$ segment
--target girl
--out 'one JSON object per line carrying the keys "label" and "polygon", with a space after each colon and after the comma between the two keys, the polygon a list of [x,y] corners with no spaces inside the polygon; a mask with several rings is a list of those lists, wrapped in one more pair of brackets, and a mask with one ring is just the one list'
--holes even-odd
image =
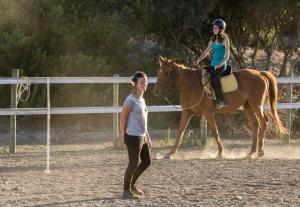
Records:
{"label": "girl", "polygon": [[[147,128],[147,122],[148,112],[143,95],[147,88],[148,83],[146,73],[138,71],[132,78],[132,84],[134,87],[134,91],[128,96],[124,102],[121,115],[120,122],[120,127],[123,140],[122,141],[127,146],[129,161],[125,174],[124,179],[124,185],[123,198],[128,199],[132,199],[139,198],[140,195],[144,195],[143,191],[139,190],[135,185],[138,178],[151,164],[150,150],[149,150],[152,146],[150,137]],[[139,165],[139,158],[141,159],[141,163]]]}
{"label": "girl", "polygon": [[212,49],[213,51],[213,56],[211,62],[210,67],[208,68],[211,75],[210,77],[213,88],[215,92],[217,108],[221,108],[228,105],[227,104],[227,103],[223,96],[223,95],[220,82],[220,77],[225,71],[227,67],[227,62],[229,58],[230,54],[230,45],[228,37],[224,32],[226,28],[226,22],[219,18],[213,21],[212,24],[213,35],[209,42],[208,46],[207,47],[201,55],[196,62],[196,65],[199,65],[199,62],[203,60],[208,54]]}

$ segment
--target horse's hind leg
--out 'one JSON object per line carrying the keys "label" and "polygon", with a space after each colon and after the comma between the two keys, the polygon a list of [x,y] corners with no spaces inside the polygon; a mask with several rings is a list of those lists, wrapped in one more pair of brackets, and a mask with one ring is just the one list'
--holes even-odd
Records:
{"label": "horse's hind leg", "polygon": [[263,150],[264,144],[264,140],[266,131],[268,124],[269,119],[266,114],[265,114],[263,110],[263,106],[259,106],[259,107],[254,108],[255,113],[258,118],[259,122],[259,131],[258,138],[259,136],[258,148],[259,146],[258,152],[258,156],[261,157],[264,155],[264,148]]}
{"label": "horse's hind leg", "polygon": [[251,128],[252,135],[251,133],[252,139],[252,144],[251,149],[247,156],[251,157],[255,152],[256,154],[257,148],[257,140],[259,124],[258,125],[257,117],[256,117],[254,112],[247,102],[243,107],[245,112],[245,115],[248,121]]}
{"label": "horse's hind leg", "polygon": [[267,113],[263,113],[264,117],[264,121],[265,125],[264,130],[263,128],[260,132],[260,136],[258,144],[259,150],[258,154],[260,158],[261,157],[264,155],[264,151],[263,149],[264,145],[264,141],[266,130],[268,126],[269,119],[267,115],[265,114]]}
{"label": "horse's hind leg", "polygon": [[208,125],[211,130],[217,144],[218,148],[218,153],[217,158],[223,158],[223,146],[220,139],[216,123],[214,116],[210,115],[208,115],[207,117],[206,115]]}

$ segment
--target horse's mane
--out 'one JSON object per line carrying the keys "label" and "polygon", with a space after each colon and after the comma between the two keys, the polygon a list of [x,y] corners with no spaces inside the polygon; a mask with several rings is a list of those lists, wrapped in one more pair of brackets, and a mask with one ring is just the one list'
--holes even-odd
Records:
{"label": "horse's mane", "polygon": [[174,59],[165,59],[167,58],[161,60],[162,62],[171,63],[177,68],[175,69],[185,70],[189,70],[193,71],[198,70],[193,68],[188,67],[183,64],[176,63]]}
{"label": "horse's mane", "polygon": [[194,69],[193,69],[182,64],[177,64],[179,63],[174,62],[174,66],[178,69],[187,70],[196,70]]}

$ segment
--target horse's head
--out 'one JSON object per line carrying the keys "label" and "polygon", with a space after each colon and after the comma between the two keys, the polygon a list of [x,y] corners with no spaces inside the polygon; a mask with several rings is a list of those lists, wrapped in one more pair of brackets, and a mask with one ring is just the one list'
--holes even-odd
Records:
{"label": "horse's head", "polygon": [[157,80],[153,89],[153,92],[155,96],[160,96],[165,94],[175,82],[175,81],[179,74],[175,64],[175,61],[170,59],[163,58],[161,55],[159,58],[160,67],[157,71]]}

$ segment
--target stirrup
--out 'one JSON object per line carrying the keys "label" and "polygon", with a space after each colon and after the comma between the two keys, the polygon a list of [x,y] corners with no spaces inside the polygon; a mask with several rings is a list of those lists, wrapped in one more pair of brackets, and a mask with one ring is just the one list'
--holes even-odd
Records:
{"label": "stirrup", "polygon": [[216,108],[219,109],[223,108],[224,106],[224,104],[222,103],[220,104],[216,104]]}
{"label": "stirrup", "polygon": [[216,105],[217,109],[221,109],[221,108],[229,106],[227,105],[229,104],[222,102],[218,103],[216,103]]}

